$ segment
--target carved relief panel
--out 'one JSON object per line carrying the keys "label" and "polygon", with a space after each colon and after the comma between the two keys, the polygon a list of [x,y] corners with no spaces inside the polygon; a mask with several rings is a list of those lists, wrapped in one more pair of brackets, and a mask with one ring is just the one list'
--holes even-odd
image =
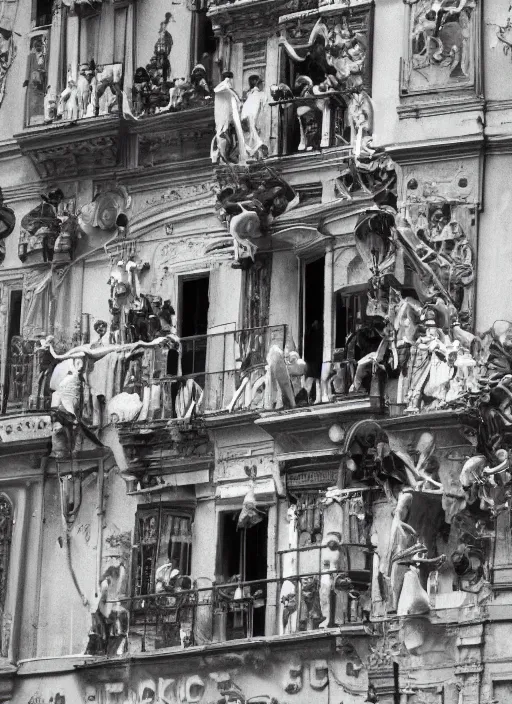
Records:
{"label": "carved relief panel", "polygon": [[401,90],[402,95],[464,89],[477,87],[479,64],[479,35],[480,29],[478,0],[407,0],[408,14],[406,21],[406,37],[405,52],[402,63]]}
{"label": "carved relief panel", "polygon": [[[479,196],[478,187],[478,160],[468,160],[448,161],[436,164],[416,164],[404,165],[401,171],[399,194],[399,205],[416,238],[417,247],[424,261],[428,261],[434,275],[447,292],[458,314],[459,321],[464,328],[471,327],[473,321],[477,246],[477,217]],[[412,272],[413,284],[416,290],[428,298],[429,292],[425,279]]]}

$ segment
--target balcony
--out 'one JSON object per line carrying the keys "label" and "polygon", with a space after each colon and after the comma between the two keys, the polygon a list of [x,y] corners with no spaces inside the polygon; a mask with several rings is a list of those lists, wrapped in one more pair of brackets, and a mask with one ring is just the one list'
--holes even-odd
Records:
{"label": "balcony", "polygon": [[189,419],[194,415],[202,416],[211,413],[256,410],[265,405],[264,390],[266,378],[267,357],[272,347],[284,355],[290,341],[287,325],[275,325],[181,338],[181,353],[175,361],[168,361],[168,369],[174,365],[173,373],[151,380],[151,391],[152,401],[147,413],[140,414],[132,424],[136,424],[173,419]]}
{"label": "balcony", "polygon": [[[282,324],[181,338],[181,354],[168,354],[166,365],[167,375],[155,369],[148,380],[141,377],[133,386],[142,401],[149,392],[150,400],[132,421],[120,421],[115,417],[103,419],[116,421],[127,432],[150,426],[164,426],[172,419],[188,421],[194,417],[280,410],[349,400],[353,402],[368,401],[374,411],[382,411],[382,370],[376,369],[369,375],[365,387],[351,392],[357,361],[345,358],[344,349],[334,350],[334,368],[326,383],[305,376],[305,364],[294,350],[287,325]],[[9,415],[50,410],[52,392],[49,382],[57,362],[46,348],[36,348],[36,341],[15,337],[11,341],[3,395],[2,414]],[[128,372],[128,361],[123,375]]]}
{"label": "balcony", "polygon": [[[180,575],[162,584],[158,593],[147,595],[137,595],[116,602],[118,622],[125,624],[129,653],[150,652],[165,648],[184,648],[258,637],[292,636],[296,634],[334,628],[350,630],[359,627],[369,619],[371,572],[370,568],[371,550],[364,544],[344,544],[341,549],[340,567],[333,569],[321,569],[323,551],[330,552],[329,545],[312,545],[278,553],[281,569],[284,554],[292,552],[300,565],[306,554],[315,556],[307,561],[318,564],[317,569],[285,577],[245,581],[239,580],[237,575],[225,583],[216,583],[204,578],[192,578]],[[114,649],[119,640],[115,638],[110,642],[103,643],[104,653],[94,651],[89,654],[115,654]]]}
{"label": "balcony", "polygon": [[39,353],[35,350],[36,342],[31,340],[25,340],[20,337],[12,337],[8,357],[8,370],[4,384],[4,394],[2,406],[2,414],[9,415],[24,413],[28,411],[41,411],[50,409],[51,394],[45,379],[44,373],[40,374],[42,360]]}
{"label": "balcony", "polygon": [[269,103],[272,113],[271,123],[273,130],[277,129],[277,134],[272,130],[270,138],[272,143],[278,143],[277,156],[285,156],[297,153],[305,153],[333,147],[343,147],[350,148],[350,128],[348,124],[346,104],[344,98],[347,94],[340,91],[330,91],[323,94],[302,96],[300,97],[276,93],[277,99]]}

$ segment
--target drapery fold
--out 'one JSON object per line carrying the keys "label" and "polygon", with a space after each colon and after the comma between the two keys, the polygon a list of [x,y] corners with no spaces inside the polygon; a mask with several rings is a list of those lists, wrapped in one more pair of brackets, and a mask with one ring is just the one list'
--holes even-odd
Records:
{"label": "drapery fold", "polygon": [[52,268],[44,271],[33,270],[25,273],[24,282],[25,299],[22,332],[22,336],[26,339],[37,339],[53,333],[58,341],[70,343],[77,332],[77,321],[80,321],[83,280],[83,270],[81,266],[73,268],[73,275],[62,275],[62,270]]}

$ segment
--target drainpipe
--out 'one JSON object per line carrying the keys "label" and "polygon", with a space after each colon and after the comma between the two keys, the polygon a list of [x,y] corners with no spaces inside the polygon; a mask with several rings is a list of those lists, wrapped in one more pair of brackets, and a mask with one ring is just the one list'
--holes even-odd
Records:
{"label": "drainpipe", "polygon": [[104,480],[104,458],[99,459],[97,483],[98,496],[97,507],[97,545],[96,580],[95,591],[97,597],[98,595],[101,576],[102,562],[102,550],[103,524],[104,504],[103,500]]}
{"label": "drainpipe", "polygon": [[326,245],[324,275],[324,311],[323,328],[324,332],[323,351],[323,359],[321,375],[321,390],[322,402],[325,403],[329,401],[329,397],[327,381],[331,371],[332,364],[333,342],[333,302],[334,270],[334,252],[333,241],[332,237]]}
{"label": "drainpipe", "polygon": [[36,583],[39,587],[36,598],[35,610],[33,622],[35,634],[33,648],[33,657],[37,658],[38,646],[39,621],[41,602],[41,581],[43,558],[44,543],[45,507],[45,493],[47,474],[47,468],[50,461],[50,455],[42,457],[41,466],[42,478],[41,485],[40,514],[38,544],[38,554],[36,570]]}

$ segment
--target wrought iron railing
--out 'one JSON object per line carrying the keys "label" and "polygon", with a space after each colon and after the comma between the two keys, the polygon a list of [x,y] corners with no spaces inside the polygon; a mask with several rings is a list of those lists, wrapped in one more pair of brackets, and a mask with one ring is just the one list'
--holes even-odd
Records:
{"label": "wrought iron railing", "polygon": [[[144,402],[142,410],[133,422],[145,422],[149,420],[185,419],[193,414],[258,410],[278,410],[285,406],[279,387],[278,374],[268,375],[268,356],[271,348],[277,348],[283,356],[280,370],[283,375],[289,367],[287,353],[294,348],[286,324],[220,332],[181,338],[181,353],[170,352],[166,361],[154,365],[150,373],[133,382],[133,389]],[[16,337],[11,340],[3,381],[3,402],[1,413],[7,414],[31,411],[49,411],[53,392],[50,386],[53,371],[57,363],[47,348],[38,346],[36,342]],[[371,382],[354,391],[353,384],[357,363],[353,360],[346,360],[340,350],[334,350],[332,371],[323,390],[320,379],[301,377],[289,377],[296,405],[307,405],[344,400],[349,396],[358,395],[369,396],[377,411],[382,405],[382,382],[380,368],[371,374]],[[89,387],[84,376],[84,392],[82,400],[85,409],[89,405],[85,395]],[[125,380],[129,362],[124,360],[125,367],[119,377]],[[123,391],[125,387],[119,387],[115,393]],[[84,421],[89,422],[87,413]]]}
{"label": "wrought iron railing", "polygon": [[[369,618],[371,579],[371,552],[366,545],[353,544],[342,546],[342,567],[329,568],[274,578],[241,581],[236,578],[224,583],[214,583],[205,578],[191,579],[183,576],[178,579],[179,586],[171,584],[158,593],[142,595],[116,600],[114,609],[120,610],[120,622],[129,623],[127,631],[129,652],[148,651],[171,647],[185,647],[265,636],[277,636],[328,628],[361,624]],[[315,545],[307,547],[321,553],[327,546]]]}
{"label": "wrought iron railing", "polygon": [[283,353],[289,341],[287,325],[275,325],[236,330],[182,338],[180,355],[175,359],[175,367],[171,374],[151,379],[152,406],[147,415],[139,416],[138,421],[155,420],[169,418],[184,418],[193,413],[240,410],[261,407],[261,398],[268,354],[271,346],[276,345]]}
{"label": "wrought iron railing", "polygon": [[29,410],[43,410],[49,408],[50,402],[49,389],[46,389],[39,371],[39,353],[35,350],[37,342],[13,336],[10,343],[7,356],[7,365],[4,377],[2,408],[2,413],[17,413]]}
{"label": "wrought iron railing", "polygon": [[[169,354],[166,370],[153,371],[151,379],[145,383],[150,386],[151,402],[139,420],[174,418],[184,418],[192,409],[196,412],[218,411],[232,407],[237,409],[250,407],[253,400],[251,395],[254,384],[264,377],[268,353],[272,345],[277,345],[283,353],[288,342],[287,325],[274,325],[181,338],[181,354]],[[9,347],[6,371],[4,376],[3,413],[49,410],[51,402],[50,380],[56,363],[48,349],[42,348],[34,341],[13,337]],[[144,390],[142,380],[136,389],[143,398]]]}
{"label": "wrought iron railing", "polygon": [[346,105],[344,98],[347,94],[340,91],[330,91],[324,94],[296,97],[284,97],[269,104],[272,111],[272,129],[270,138],[273,143],[277,143],[277,154],[281,156],[338,146],[350,147],[350,130],[348,126]]}

